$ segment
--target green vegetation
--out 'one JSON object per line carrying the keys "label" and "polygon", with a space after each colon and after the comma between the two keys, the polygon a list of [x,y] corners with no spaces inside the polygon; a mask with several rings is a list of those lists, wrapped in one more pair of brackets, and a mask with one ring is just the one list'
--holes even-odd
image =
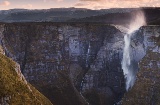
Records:
{"label": "green vegetation", "polygon": [[52,103],[44,96],[37,90],[34,87],[27,83],[27,84],[21,79],[20,78],[15,70],[16,63],[10,59],[5,56],[1,54],[0,55],[0,99],[6,97],[10,97],[10,98],[7,103],[9,103],[11,105],[43,105],[52,105]]}

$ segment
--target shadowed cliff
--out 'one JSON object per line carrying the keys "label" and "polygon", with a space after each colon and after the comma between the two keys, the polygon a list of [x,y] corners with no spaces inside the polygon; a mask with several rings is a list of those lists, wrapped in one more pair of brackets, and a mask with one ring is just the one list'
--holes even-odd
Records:
{"label": "shadowed cliff", "polygon": [[12,61],[11,59],[6,57],[6,56],[1,53],[2,49],[0,47],[0,104],[3,105],[19,105],[23,103],[24,104],[36,105],[40,104],[47,105],[52,105],[52,103],[44,96],[31,85],[27,82],[21,73],[19,66],[16,62]]}
{"label": "shadowed cliff", "polygon": [[[34,86],[52,101],[59,105],[63,105],[63,103],[70,105],[75,103],[79,105],[87,103],[81,95],[80,92],[84,93],[88,89],[95,89],[102,94],[106,90],[105,94],[110,94],[109,97],[115,97],[113,103],[117,100],[123,95],[124,91],[124,84],[123,73],[120,66],[121,66],[120,62],[122,53],[117,51],[122,51],[121,45],[115,46],[115,50],[109,49],[107,47],[118,39],[113,36],[120,37],[118,38],[123,39],[123,35],[113,26],[103,24],[73,23],[13,23],[9,24],[4,24],[2,30],[1,41],[2,45],[5,49],[6,55],[10,57],[16,61],[21,65],[21,70],[28,82]],[[90,83],[86,81],[85,76],[94,80]],[[101,67],[101,63],[108,63],[103,67]],[[110,57],[114,59],[110,61],[106,61]],[[101,53],[101,52],[106,53],[106,58]],[[97,65],[97,70],[94,70],[94,65]],[[103,74],[103,71],[106,72],[106,75]],[[118,77],[114,81],[115,76]],[[117,66],[113,67],[115,63]],[[110,77],[108,75],[114,75]],[[114,80],[113,82],[108,80]],[[103,75],[103,78],[100,77]],[[63,102],[60,100],[63,99]],[[104,48],[106,47],[106,51]]]}
{"label": "shadowed cliff", "polygon": [[[89,103],[95,105],[103,105],[107,104],[112,105],[117,102],[121,100],[125,91],[125,82],[121,65],[123,50],[124,43],[123,38],[124,33],[119,30],[114,26],[98,23],[1,23],[0,34],[0,43],[4,49],[7,56],[13,59],[19,63],[22,71],[27,81],[37,88],[41,92],[53,102],[58,105],[79,105],[85,105]],[[147,49],[151,47],[155,48],[159,43],[159,37],[158,37],[160,30],[159,26],[145,26],[135,33],[131,39],[131,47],[133,58],[134,67],[138,72],[138,64],[144,56],[148,53]],[[155,40],[150,40],[153,36]],[[158,42],[157,44],[153,43]]]}

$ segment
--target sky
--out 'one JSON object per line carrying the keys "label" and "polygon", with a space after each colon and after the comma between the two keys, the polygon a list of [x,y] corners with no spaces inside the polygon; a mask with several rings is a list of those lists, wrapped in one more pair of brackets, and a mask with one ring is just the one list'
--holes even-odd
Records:
{"label": "sky", "polygon": [[72,7],[81,8],[98,9],[118,8],[128,8],[145,7],[160,7],[160,0],[0,0],[0,10],[5,10],[17,8],[34,9],[41,9],[58,8],[65,8]]}

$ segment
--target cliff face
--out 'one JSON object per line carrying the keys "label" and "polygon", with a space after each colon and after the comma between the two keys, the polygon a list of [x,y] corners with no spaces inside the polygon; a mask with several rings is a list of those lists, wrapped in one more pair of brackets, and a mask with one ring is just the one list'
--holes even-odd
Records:
{"label": "cliff face", "polygon": [[[114,90],[116,95],[124,91],[123,73],[121,69],[119,52],[113,51],[111,49],[107,49],[103,46],[107,44],[107,41],[111,41],[108,43],[111,45],[117,40],[123,39],[123,35],[117,29],[112,26],[100,24],[74,24],[38,23],[31,23],[33,24],[25,23],[18,24],[5,24],[1,36],[1,41],[2,45],[5,49],[6,55],[11,58],[18,62],[21,66],[21,70],[28,82],[32,84],[53,101],[58,99],[57,104],[64,104],[59,100],[62,95],[66,102],[70,105],[79,102],[86,103],[82,96],[78,92],[83,92],[88,88],[97,88],[95,89],[103,88],[107,88],[112,94]],[[114,67],[111,62],[107,65],[114,69],[107,75],[113,74],[110,79],[116,82],[100,83],[99,80],[102,74],[105,76],[100,69],[106,69],[103,67],[101,67],[102,64],[97,64],[104,61],[101,52],[105,53],[106,49],[110,55],[108,57],[114,56],[111,58],[117,63],[118,67]],[[98,65],[99,65],[97,69],[94,74],[87,71],[94,68],[94,65]],[[85,74],[89,78],[95,79],[89,83],[90,82],[85,83]],[[61,90],[63,93],[68,92],[68,96],[63,96],[63,94],[60,94]],[[106,81],[109,77],[105,77],[101,79]],[[73,101],[69,100],[74,96],[76,96]],[[116,80],[114,80],[114,76],[118,76]],[[115,38],[117,35],[122,39]],[[102,72],[101,73],[94,77],[98,72]],[[117,89],[113,87],[117,85]],[[118,60],[118,63],[115,61]],[[121,48],[118,50],[122,50]],[[107,70],[104,71],[107,72]],[[52,95],[55,94],[55,96]]]}
{"label": "cliff face", "polygon": [[145,39],[144,44],[146,47],[146,54],[143,58],[139,63],[139,71],[137,75],[137,79],[134,86],[133,87],[128,93],[126,93],[122,101],[123,105],[129,105],[133,104],[140,105],[159,105],[160,103],[160,98],[159,100],[160,94],[160,83],[159,85],[160,79],[160,44],[159,46],[160,40],[160,28],[159,26],[155,26],[149,27],[149,26],[143,28],[143,32],[145,36],[144,41]]}
{"label": "cliff face", "polygon": [[133,104],[140,105],[159,105],[160,103],[160,98],[159,100],[160,94],[160,83],[159,85],[160,77],[160,72],[159,74],[160,66],[160,53],[149,51],[148,51],[146,55],[142,60],[140,63],[140,71],[137,76],[137,79],[134,86],[133,87],[128,93],[126,93],[124,98],[123,99],[123,105],[129,105]]}
{"label": "cliff face", "polygon": [[[65,102],[68,105],[81,105],[87,104],[87,101],[93,105],[97,105],[112,104],[120,100],[123,95],[125,91],[125,82],[122,69],[121,68],[121,63],[123,52],[124,41],[123,40],[123,33],[121,32],[113,26],[109,25],[101,24],[89,23],[91,24],[83,23],[17,23],[12,23],[10,24],[1,24],[0,33],[0,43],[3,47],[7,56],[10,57],[19,63],[22,71],[27,81],[33,85],[53,102],[58,105],[64,105]],[[148,48],[153,45],[154,41],[150,42],[148,37],[155,36],[155,32],[159,32],[159,26],[150,27],[143,27],[137,32],[133,35],[131,43],[133,56],[132,62],[137,74],[138,68],[138,63],[146,54]],[[84,96],[87,100],[82,97]]]}
{"label": "cliff face", "polygon": [[1,52],[0,54],[0,105],[12,105],[25,104],[36,105],[40,104],[47,105],[52,105],[52,103],[38,91],[32,86],[28,83],[27,82],[21,72],[19,67],[21,67],[17,63],[8,58],[4,55]]}

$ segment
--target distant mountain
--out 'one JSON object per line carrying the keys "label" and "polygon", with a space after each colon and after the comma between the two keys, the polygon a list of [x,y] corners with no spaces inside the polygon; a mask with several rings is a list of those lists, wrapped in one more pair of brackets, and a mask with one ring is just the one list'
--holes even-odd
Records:
{"label": "distant mountain", "polygon": [[160,7],[158,8],[145,8],[144,10],[146,18],[147,23],[153,25],[160,25]]}
{"label": "distant mountain", "polygon": [[107,14],[112,13],[124,13],[129,12],[136,9],[119,9],[115,8],[111,9],[93,10],[82,8],[54,8],[50,9],[34,10],[21,9],[17,9],[5,10],[0,11],[0,22],[45,22],[43,21],[52,22],[66,22],[70,20],[77,19],[85,18],[87,17],[98,16]]}
{"label": "distant mountain", "polygon": [[130,22],[130,20],[135,12],[139,11],[140,10],[144,11],[144,12],[146,19],[147,23],[150,24],[160,24],[160,8],[143,8],[139,9],[125,9],[127,10],[131,10],[127,12],[114,12],[101,15],[94,16],[82,18],[80,19],[72,19],[68,21],[73,22],[94,22],[103,23],[105,22],[107,24],[126,24]]}
{"label": "distant mountain", "polygon": [[107,24],[124,24],[129,22],[132,15],[130,15],[136,11],[143,10],[145,13],[148,25],[149,24],[159,24],[160,22],[160,8],[115,8],[109,9],[93,10],[82,8],[76,8],[72,7],[74,8],[56,8],[46,9],[36,10],[18,9],[4,10],[0,11],[0,22],[93,22],[104,23],[104,22]]}

